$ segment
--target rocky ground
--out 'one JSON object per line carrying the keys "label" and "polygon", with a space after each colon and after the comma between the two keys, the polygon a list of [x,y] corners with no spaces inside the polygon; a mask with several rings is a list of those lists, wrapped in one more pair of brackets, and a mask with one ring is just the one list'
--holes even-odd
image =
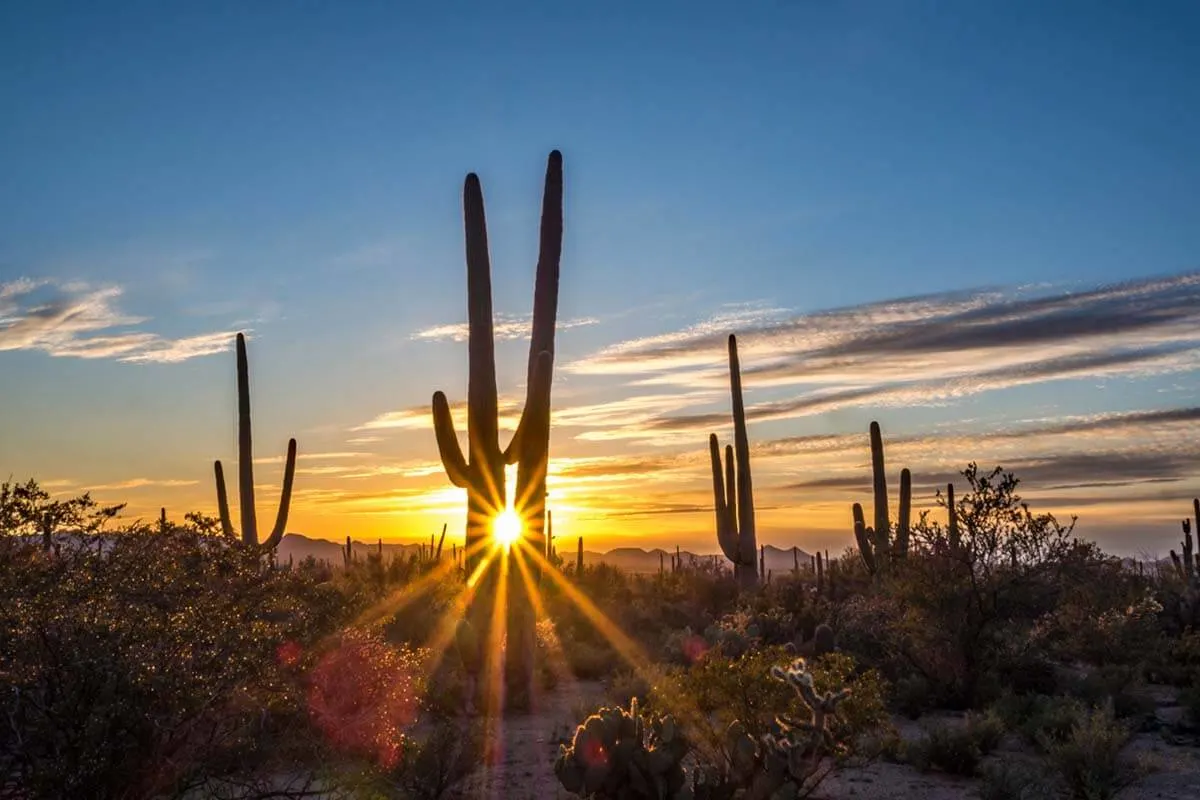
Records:
{"label": "rocky ground", "polygon": [[[456,797],[546,800],[574,797],[562,790],[551,769],[560,742],[568,740],[581,717],[604,700],[603,686],[597,682],[579,682],[561,686],[546,698],[537,714],[507,719],[497,730],[497,740],[503,743],[492,768],[482,767]],[[1156,687],[1153,691],[1157,705],[1158,730],[1136,734],[1126,751],[1138,760],[1145,774],[1118,795],[1123,800],[1197,800],[1200,796],[1200,743],[1171,734],[1182,713],[1171,689]],[[828,778],[813,797],[817,800],[897,800],[908,797],[924,800],[956,800],[979,797],[980,780],[949,776],[936,772],[922,773],[907,765],[878,760],[866,765],[843,769]],[[1033,760],[1031,752],[1011,735],[988,760]],[[921,723],[898,717],[893,721],[905,741],[921,737]],[[954,720],[952,715],[938,715],[941,719]]]}

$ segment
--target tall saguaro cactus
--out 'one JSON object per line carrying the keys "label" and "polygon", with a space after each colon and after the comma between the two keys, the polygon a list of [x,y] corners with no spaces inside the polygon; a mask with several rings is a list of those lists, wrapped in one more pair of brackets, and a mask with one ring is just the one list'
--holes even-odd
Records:
{"label": "tall saguaro cactus", "polygon": [[[524,706],[531,691],[535,634],[533,606],[522,576],[532,569],[535,586],[540,579],[539,559],[528,556],[545,552],[544,522],[550,427],[551,388],[563,226],[562,213],[562,155],[556,150],[549,155],[545,177],[525,403],[517,429],[507,449],[500,446],[490,265],[484,205],[480,181],[474,173],[467,175],[464,188],[464,213],[468,290],[468,325],[469,373],[467,415],[468,456],[463,455],[445,394],[438,392],[432,397],[434,427],[442,463],[452,483],[467,490],[466,560],[468,574],[473,573],[483,557],[493,518],[505,509],[505,465],[517,465],[516,511],[521,518],[523,534],[515,555],[525,560],[525,567],[508,569],[507,612],[506,681],[510,708]],[[478,628],[486,627],[487,621],[479,618]]]}
{"label": "tall saguaro cactus", "polygon": [[[1184,538],[1181,544],[1181,553],[1176,553],[1173,549],[1169,553],[1178,575],[1190,587],[1200,586],[1200,553],[1194,553],[1191,520],[1186,518],[1181,521]],[[1193,508],[1198,526],[1200,526],[1200,499],[1193,499]],[[1200,536],[1200,527],[1196,532]]]}
{"label": "tall saguaro cactus", "polygon": [[894,539],[889,515],[887,485],[883,441],[879,424],[873,421],[870,425],[870,439],[872,459],[874,503],[874,527],[866,526],[862,506],[856,502],[852,507],[855,537],[861,555],[868,572],[874,575],[886,572],[891,562],[904,560],[907,556],[910,534],[911,498],[911,473],[906,467],[901,473],[898,518]]}
{"label": "tall saguaro cactus", "polygon": [[[241,540],[246,544],[259,547],[265,553],[277,547],[285,532],[294,480],[297,446],[295,438],[289,439],[281,496],[275,524],[266,541],[259,545],[255,505],[248,359],[244,335],[239,332],[236,338],[239,453],[238,451],[239,499],[241,519]],[[214,464],[214,468],[219,514],[224,535],[232,539],[235,535],[231,520],[222,465],[219,459]]]}
{"label": "tall saguaro cactus", "polygon": [[464,187],[464,213],[468,290],[468,331],[469,371],[467,417],[468,455],[462,453],[446,395],[439,391],[433,395],[433,420],[440,456],[450,481],[468,492],[466,543],[467,570],[472,572],[481,559],[492,519],[505,507],[505,465],[518,464],[518,494],[528,532],[541,543],[546,462],[548,453],[550,390],[562,231],[562,155],[554,150],[548,159],[543,202],[540,249],[536,277],[526,403],[518,429],[507,450],[500,447],[490,263],[483,197],[479,179],[473,172],[467,176]]}
{"label": "tall saguaro cactus", "polygon": [[715,434],[710,435],[710,457],[713,475],[714,495],[718,541],[725,556],[733,563],[735,575],[743,587],[752,588],[758,584],[758,572],[756,562],[757,548],[751,475],[749,459],[749,448],[736,339],[735,335],[729,335],[728,344],[732,407],[734,422],[734,446],[726,446],[723,475],[718,438]]}

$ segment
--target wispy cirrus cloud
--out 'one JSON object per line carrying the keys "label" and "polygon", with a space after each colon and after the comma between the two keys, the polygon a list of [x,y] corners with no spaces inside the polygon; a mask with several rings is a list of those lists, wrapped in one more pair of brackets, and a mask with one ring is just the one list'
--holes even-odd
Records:
{"label": "wispy cirrus cloud", "polygon": [[[391,430],[432,430],[432,405],[418,405],[382,413],[361,425],[350,428],[351,432]],[[521,407],[516,400],[501,398],[499,402],[499,424],[501,430],[514,430],[519,422]],[[464,431],[467,423],[467,405],[465,401],[458,401],[450,404],[452,418],[458,430]]]}
{"label": "wispy cirrus cloud", "polygon": [[198,481],[194,480],[172,479],[155,479],[140,477],[117,482],[87,486],[84,491],[89,492],[112,491],[125,491],[145,489],[155,489],[185,487],[197,485]]}
{"label": "wispy cirrus cloud", "polygon": [[[530,336],[532,324],[532,315],[519,316],[498,314],[494,318],[493,336],[497,340],[515,340],[526,339]],[[411,337],[417,340],[467,342],[470,327],[464,322],[430,327],[416,332]],[[558,331],[599,324],[599,319],[594,317],[583,317],[566,320],[558,320],[556,326]]]}
{"label": "wispy cirrus cloud", "polygon": [[39,350],[54,356],[88,359],[111,359],[132,363],[175,363],[228,350],[236,334],[232,331],[220,331],[173,339],[149,331],[125,330],[148,322],[150,318],[130,315],[120,310],[116,304],[123,291],[117,286],[94,287],[80,282],[59,282],[48,280],[20,279],[0,285],[0,351]]}
{"label": "wispy cirrus cloud", "polygon": [[793,391],[793,395],[749,404],[747,418],[758,422],[806,417],[852,407],[945,405],[966,397],[1022,385],[1080,378],[1133,378],[1200,369],[1200,272],[1180,275],[1118,284],[1074,292],[1036,287],[937,294],[799,315],[772,308],[740,316],[723,313],[682,331],[621,343],[565,366],[566,371],[583,375],[629,376],[629,387],[683,388],[691,393],[693,409],[675,407],[592,436],[672,443],[672,434],[692,433],[728,422],[727,409],[700,410],[708,402],[701,390],[727,388],[727,336],[738,333],[744,388],[750,401],[756,393]]}

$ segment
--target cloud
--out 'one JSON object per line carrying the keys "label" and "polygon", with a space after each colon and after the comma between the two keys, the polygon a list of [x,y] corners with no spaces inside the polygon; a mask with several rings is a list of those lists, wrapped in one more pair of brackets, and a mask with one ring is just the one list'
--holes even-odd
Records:
{"label": "cloud", "polygon": [[197,485],[199,481],[193,480],[161,479],[142,478],[140,477],[112,483],[89,486],[83,489],[87,492],[134,490],[150,488],[171,488]]}
{"label": "cloud", "polygon": [[[520,340],[529,338],[532,325],[532,316],[494,315],[493,336],[495,340]],[[417,340],[467,342],[469,333],[469,326],[466,322],[435,326],[413,333],[412,338]],[[558,331],[599,324],[599,319],[592,317],[584,317],[567,320],[557,320],[556,327]]]}
{"label": "cloud", "polygon": [[131,363],[175,363],[228,350],[236,333],[232,331],[214,332],[175,339],[144,331],[119,331],[149,322],[149,318],[129,315],[119,310],[116,303],[122,293],[120,286],[94,287],[78,282],[59,282],[24,278],[0,285],[0,351],[39,350],[54,356],[93,359],[109,358]]}
{"label": "cloud", "polygon": [[[353,432],[385,430],[433,430],[432,405],[411,406],[397,410],[383,413],[363,424],[349,429]],[[521,407],[516,400],[500,398],[499,403],[499,425],[501,430],[514,430],[519,422]],[[457,430],[465,432],[467,423],[467,401],[458,401],[450,404],[452,417]]]}
{"label": "cloud", "polygon": [[[590,434],[586,438],[645,439],[648,443],[671,444],[683,435],[729,424],[727,408],[699,409],[710,401],[703,391],[728,390],[727,336],[737,332],[748,419],[758,422],[813,416],[853,407],[904,407],[948,405],[965,397],[1029,384],[1072,379],[1121,379],[1190,371],[1200,367],[1200,272],[1072,291],[1030,287],[935,294],[799,315],[772,308],[721,314],[682,331],[620,343],[565,366],[564,371],[581,375],[630,376],[630,387],[671,387],[676,406]],[[793,394],[754,402],[756,395],[785,393],[790,388]]]}

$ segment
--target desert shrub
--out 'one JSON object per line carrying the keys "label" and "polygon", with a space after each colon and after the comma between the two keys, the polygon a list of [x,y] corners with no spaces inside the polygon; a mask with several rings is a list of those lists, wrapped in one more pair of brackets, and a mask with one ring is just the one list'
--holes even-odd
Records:
{"label": "desert shrub", "polygon": [[646,677],[633,670],[625,669],[616,673],[612,678],[607,689],[607,696],[613,701],[622,706],[628,706],[631,700],[635,699],[644,703],[647,699],[651,690],[651,683]]}
{"label": "desert shrub", "polygon": [[966,727],[942,722],[926,726],[921,738],[909,744],[905,751],[907,760],[914,766],[923,771],[935,769],[954,775],[973,776],[983,755],[975,738]]}
{"label": "desert shrub", "polygon": [[969,713],[960,724],[942,722],[927,725],[922,738],[910,744],[906,749],[906,758],[915,766],[922,770],[937,769],[950,774],[969,776],[976,774],[982,758],[990,753],[997,747],[1005,733],[1004,723],[996,713],[990,712],[985,714]]}
{"label": "desert shrub", "polygon": [[1147,675],[1150,680],[1166,683],[1179,687],[1200,687],[1200,630],[1189,630],[1177,638],[1168,640],[1167,644],[1152,652],[1152,657],[1147,667]]}
{"label": "desert shrub", "polygon": [[892,696],[892,705],[900,713],[914,720],[933,707],[933,692],[928,681],[921,675],[910,674],[902,677],[894,682]]}
{"label": "desert shrub", "polygon": [[1130,729],[1115,720],[1109,707],[1090,711],[1081,716],[1062,739],[1043,737],[1041,742],[1049,763],[1073,800],[1108,800],[1137,778],[1137,770],[1130,760],[1122,757],[1122,752],[1130,736]]}
{"label": "desert shrub", "polygon": [[[770,670],[793,659],[785,648],[761,648],[736,659],[705,657],[685,669],[674,669],[655,682],[649,696],[649,705],[674,717],[684,729],[701,772],[708,776],[708,786],[729,780],[737,757],[729,731],[736,721],[740,736],[759,743],[764,736],[777,734],[776,716],[806,717],[809,709],[788,682],[773,677]],[[890,727],[884,703],[886,685],[874,670],[857,670],[853,658],[843,653],[830,653],[807,662],[815,691],[822,694],[848,689],[850,694],[841,701],[828,727],[833,740],[829,752],[842,758],[865,754],[860,746],[865,736]]]}
{"label": "desert shrub", "polygon": [[1162,635],[1159,617],[1162,608],[1147,581],[1127,569],[1117,560],[1097,553],[1088,565],[1074,564],[1065,565],[1077,568],[1084,565],[1092,575],[1093,581],[1077,580],[1078,575],[1067,574],[1072,583],[1056,606],[1047,610],[1034,627],[1033,636],[1038,646],[1057,660],[1068,663],[1133,666],[1139,664],[1160,646]]}
{"label": "desert shrub", "polygon": [[[1003,670],[1009,661],[1008,675],[1018,675],[1024,663],[1011,664],[1013,653],[1025,654],[1029,635],[1037,622],[1070,598],[1086,597],[1087,587],[1114,568],[1113,560],[1073,535],[1074,520],[1062,525],[1050,514],[1034,514],[1017,493],[1018,478],[998,468],[985,474],[973,463],[963,473],[969,488],[955,503],[960,539],[952,547],[946,527],[925,513],[913,528],[913,543],[906,564],[889,582],[890,601],[879,608],[886,616],[873,627],[884,655],[925,677],[934,686],[947,688],[939,702],[950,707],[970,707],[980,704],[1003,685]],[[846,643],[845,624],[838,626]],[[1050,670],[1038,669],[1048,679]]]}
{"label": "desert shrub", "polygon": [[241,545],[176,525],[160,531],[137,526],[109,535],[102,556],[89,546],[52,552],[24,552],[9,539],[0,549],[0,700],[8,722],[0,733],[0,771],[36,796],[173,796],[222,778],[251,775],[298,748],[309,748],[302,670],[316,659],[321,641],[336,628],[344,613],[338,593],[297,573],[266,568],[262,559]]}
{"label": "desert shrub", "polygon": [[1047,785],[1041,771],[1029,765],[1018,764],[1008,761],[1001,761],[983,765],[980,771],[981,782],[978,792],[980,800],[1052,800],[1055,792]]}
{"label": "desert shrub", "polygon": [[408,736],[397,761],[382,773],[378,782],[382,787],[393,792],[399,789],[403,797],[415,800],[434,800],[453,795],[478,767],[483,755],[485,732],[481,722],[463,722],[456,720],[440,720],[423,736]]}
{"label": "desert shrub", "polygon": [[998,747],[1006,732],[1006,726],[1003,719],[993,709],[986,712],[968,712],[965,718],[965,726],[970,736],[974,739],[983,755],[988,755]]}
{"label": "desert shrub", "polygon": [[1037,696],[1031,714],[1018,726],[1018,730],[1027,741],[1045,751],[1050,744],[1065,741],[1087,713],[1087,707],[1077,699],[1068,697],[1057,697]]}

